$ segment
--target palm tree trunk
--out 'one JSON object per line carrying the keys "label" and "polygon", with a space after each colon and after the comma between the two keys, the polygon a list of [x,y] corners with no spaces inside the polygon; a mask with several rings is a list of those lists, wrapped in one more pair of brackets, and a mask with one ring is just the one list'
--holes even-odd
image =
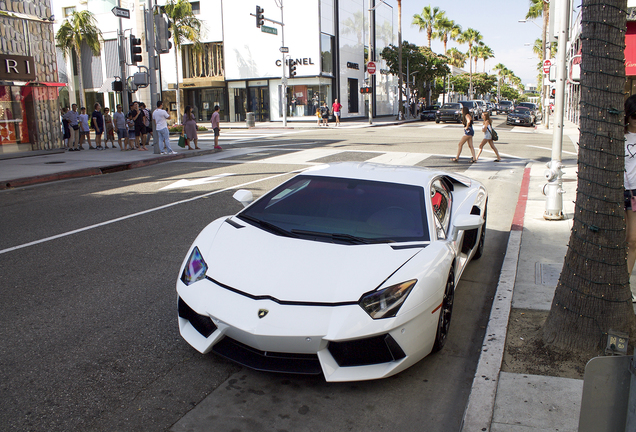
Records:
{"label": "palm tree trunk", "polygon": [[469,99],[471,99],[472,101],[473,96],[472,75],[472,46],[473,45],[469,44],[469,51],[468,49],[469,57]]}
{"label": "palm tree trunk", "polygon": [[82,63],[81,52],[76,46],[75,48],[76,54],[78,61],[78,81],[80,101],[80,107],[86,107],[88,112],[90,112],[86,106],[85,92],[84,88]]}
{"label": "palm tree trunk", "polygon": [[399,87],[398,93],[399,115],[400,120],[404,118],[404,114],[402,100],[402,88],[403,84],[402,69],[402,35],[401,31],[402,27],[402,19],[401,0],[398,0],[398,52],[399,74],[398,79],[399,83],[398,87]]}
{"label": "palm tree trunk", "polygon": [[[545,344],[562,350],[582,352],[591,356],[599,355],[605,345],[609,331],[629,333],[630,343],[636,335],[636,318],[632,305],[626,261],[627,251],[625,233],[624,187],[623,174],[625,168],[623,118],[625,72],[624,63],[625,14],[617,11],[626,9],[626,0],[614,2],[612,9],[592,0],[583,0],[582,11],[582,64],[588,65],[581,79],[580,149],[578,159],[578,183],[572,229],[567,252],[550,311],[543,328],[543,340]],[[615,71],[610,75],[604,71]]]}
{"label": "palm tree trunk", "polygon": [[181,124],[181,109],[180,107],[181,103],[180,99],[179,80],[179,72],[178,55],[177,50],[178,52],[178,48],[175,46],[173,51],[174,51],[176,70],[176,96],[177,118],[177,124]]}

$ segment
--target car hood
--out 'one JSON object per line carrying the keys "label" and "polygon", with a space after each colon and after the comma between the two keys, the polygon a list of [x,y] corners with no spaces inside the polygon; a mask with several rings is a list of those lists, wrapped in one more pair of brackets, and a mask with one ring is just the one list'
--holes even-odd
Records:
{"label": "car hood", "polygon": [[377,288],[393,273],[408,260],[421,251],[421,247],[394,250],[389,244],[355,245],[344,245],[279,236],[240,221],[241,228],[236,228],[228,223],[222,223],[209,246],[198,245],[208,266],[207,276],[219,283],[252,296],[268,296],[280,301],[332,303],[357,301],[361,295]]}

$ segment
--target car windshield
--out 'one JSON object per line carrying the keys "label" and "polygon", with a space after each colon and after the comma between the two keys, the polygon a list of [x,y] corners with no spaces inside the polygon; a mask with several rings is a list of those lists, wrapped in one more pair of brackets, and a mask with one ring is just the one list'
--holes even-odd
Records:
{"label": "car windshield", "polygon": [[312,240],[351,244],[410,241],[429,241],[425,210],[423,188],[409,185],[363,180],[300,175],[290,180],[267,194],[236,216],[263,229],[279,235],[304,238]]}
{"label": "car windshield", "polygon": [[443,105],[442,109],[455,109],[453,110],[461,109],[461,105],[457,103],[448,103]]}
{"label": "car windshield", "polygon": [[534,104],[528,103],[521,103],[517,106],[522,107],[524,107],[530,109],[535,109],[535,108]]}
{"label": "car windshield", "polygon": [[508,101],[502,101],[498,103],[501,105],[512,105],[512,102]]}
{"label": "car windshield", "polygon": [[432,106],[428,106],[424,109],[427,110],[435,110],[439,109],[439,106],[431,105]]}
{"label": "car windshield", "polygon": [[515,113],[520,114],[527,114],[529,113],[529,109],[526,107],[516,107],[514,110]]}
{"label": "car windshield", "polygon": [[473,108],[474,107],[473,102],[463,101],[459,103],[464,106],[469,108]]}

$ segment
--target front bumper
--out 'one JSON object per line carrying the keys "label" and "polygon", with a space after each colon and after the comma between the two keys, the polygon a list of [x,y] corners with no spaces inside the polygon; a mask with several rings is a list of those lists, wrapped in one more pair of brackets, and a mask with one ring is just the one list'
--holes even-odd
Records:
{"label": "front bumper", "polygon": [[[178,282],[179,327],[182,337],[197,350],[204,354],[211,351],[252,369],[297,374],[324,374],[326,381],[351,381],[377,379],[393,375],[411,366],[430,352],[433,346],[439,313],[434,311],[436,307],[434,298],[396,318],[373,320],[356,304],[336,306],[283,305],[271,300],[255,300],[225,289],[206,278],[188,287]],[[267,311],[266,315],[259,319],[259,311]]]}
{"label": "front bumper", "polygon": [[532,125],[533,123],[532,119],[531,118],[523,117],[508,117],[506,123],[510,125]]}

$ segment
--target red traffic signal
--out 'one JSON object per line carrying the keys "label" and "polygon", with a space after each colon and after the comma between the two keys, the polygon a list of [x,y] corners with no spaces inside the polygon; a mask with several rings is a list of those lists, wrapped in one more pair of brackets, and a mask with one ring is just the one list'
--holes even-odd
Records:
{"label": "red traffic signal", "polygon": [[360,89],[360,93],[362,94],[366,94],[373,93],[373,91],[371,87],[361,87]]}

